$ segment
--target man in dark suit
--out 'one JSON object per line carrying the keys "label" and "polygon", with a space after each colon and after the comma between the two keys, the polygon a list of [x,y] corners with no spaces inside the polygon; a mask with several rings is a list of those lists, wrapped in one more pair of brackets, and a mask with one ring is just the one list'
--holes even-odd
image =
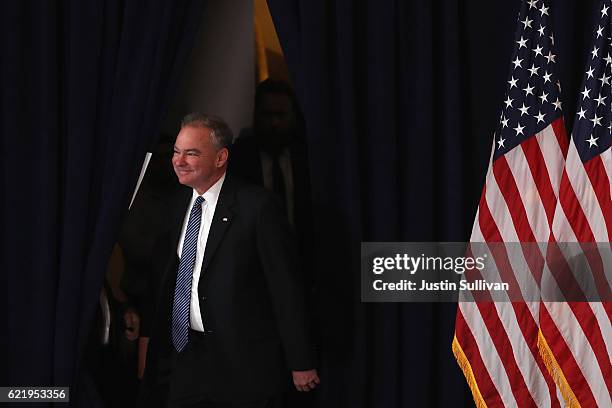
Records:
{"label": "man in dark suit", "polygon": [[[307,147],[305,139],[305,123],[295,95],[288,83],[277,80],[267,79],[257,85],[252,127],[244,129],[231,148],[231,158],[228,173],[253,182],[277,194],[281,200],[289,221],[296,231],[301,261],[307,271],[311,271],[312,243],[313,242],[311,200]],[[308,286],[312,286],[314,276],[305,275]]]}
{"label": "man in dark suit", "polygon": [[289,368],[296,388],[302,391],[313,389],[319,382],[307,325],[304,295],[298,272],[297,253],[292,232],[274,196],[259,187],[246,185],[225,175],[232,136],[228,126],[220,118],[199,114],[191,114],[184,118],[175,146],[172,163],[179,182],[188,187],[175,197],[172,214],[175,227],[159,239],[154,253],[156,270],[149,289],[149,303],[142,324],[142,336],[150,339],[144,383],[146,405],[159,404],[167,396],[170,407],[268,407],[283,390]]}
{"label": "man in dark suit", "polygon": [[[252,127],[245,128],[232,146],[228,174],[243,178],[274,192],[280,199],[288,219],[296,233],[298,240],[298,248],[304,281],[308,290],[307,302],[313,329],[318,327],[316,307],[315,272],[313,259],[314,243],[308,156],[305,131],[305,122],[295,93],[288,83],[268,78],[260,83],[256,87]],[[284,398],[286,405],[295,408],[312,407],[314,395],[295,392],[288,388]],[[319,337],[314,329],[315,342]]]}

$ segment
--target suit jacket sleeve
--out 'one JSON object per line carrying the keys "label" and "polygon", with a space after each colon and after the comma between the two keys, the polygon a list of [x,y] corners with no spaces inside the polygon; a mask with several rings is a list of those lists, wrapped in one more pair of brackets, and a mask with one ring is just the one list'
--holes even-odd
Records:
{"label": "suit jacket sleeve", "polygon": [[270,294],[279,332],[284,349],[286,361],[290,370],[307,370],[315,367],[315,361],[308,323],[304,290],[304,285],[300,277],[297,249],[294,235],[279,204],[273,196],[267,195],[259,210],[257,224],[257,246],[260,256],[262,266]]}

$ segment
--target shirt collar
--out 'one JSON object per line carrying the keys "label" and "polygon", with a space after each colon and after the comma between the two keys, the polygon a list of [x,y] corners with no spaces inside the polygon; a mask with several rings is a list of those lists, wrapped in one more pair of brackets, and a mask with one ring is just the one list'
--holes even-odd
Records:
{"label": "shirt collar", "polygon": [[[284,160],[289,158],[290,156],[289,148],[287,147],[285,148],[279,152],[278,157],[280,159]],[[274,156],[262,149],[261,148],[260,152],[263,157],[268,160],[273,160]]]}
{"label": "shirt collar", "polygon": [[[220,179],[214,184],[205,192],[201,195],[207,203],[217,203],[223,183],[225,179],[226,173],[223,173]],[[192,191],[192,203],[199,195],[194,188]]]}

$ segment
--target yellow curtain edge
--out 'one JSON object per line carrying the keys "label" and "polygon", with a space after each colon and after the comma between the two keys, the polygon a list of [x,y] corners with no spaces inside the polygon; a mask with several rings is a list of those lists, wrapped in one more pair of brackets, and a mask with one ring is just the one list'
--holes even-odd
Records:
{"label": "yellow curtain edge", "polygon": [[580,404],[566,378],[562,370],[554,356],[545,337],[540,329],[538,332],[538,339],[537,344],[540,355],[549,373],[553,379],[565,401],[567,408],[581,408]]}
{"label": "yellow curtain edge", "polygon": [[265,46],[265,42],[258,22],[256,18],[254,18],[255,49],[258,67],[258,79],[260,83],[269,77],[269,73]]}
{"label": "yellow curtain edge", "polygon": [[456,360],[465,377],[473,396],[473,398],[477,408],[487,408],[486,402],[484,400],[478,387],[478,385],[470,364],[455,335],[452,344],[452,350]]}

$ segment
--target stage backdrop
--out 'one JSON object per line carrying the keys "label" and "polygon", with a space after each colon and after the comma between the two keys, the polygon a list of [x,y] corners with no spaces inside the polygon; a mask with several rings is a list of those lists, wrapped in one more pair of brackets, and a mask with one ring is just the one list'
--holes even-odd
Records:
{"label": "stage backdrop", "polygon": [[[378,408],[475,406],[451,351],[455,317],[455,304],[361,304],[359,298],[359,247],[361,241],[464,241],[469,239],[507,80],[520,1],[493,2],[481,0],[427,1],[377,0],[269,0],[270,8],[307,123],[317,248],[316,256],[322,357],[322,384],[317,396],[320,407]],[[555,25],[564,110],[570,130],[587,55],[597,2],[553,1],[551,9]]]}
{"label": "stage backdrop", "polygon": [[[90,329],[109,255],[116,238],[121,214],[126,209],[145,151],[156,136],[170,96],[177,86],[177,78],[189,52],[200,18],[201,0],[158,1],[144,3],[118,0],[90,1],[11,1],[0,5],[0,108],[2,193],[1,197],[2,253],[1,262],[3,311],[1,385],[73,385],[70,398],[73,403],[79,399],[79,391],[73,383],[77,359]],[[89,402],[81,401],[80,406],[94,406]]]}
{"label": "stage backdrop", "polygon": [[[364,305],[359,302],[358,278],[359,242],[368,241],[466,240],[473,220],[506,81],[519,2],[363,0],[269,0],[271,10],[307,120],[317,236],[316,251],[320,330],[322,388],[316,393],[320,407],[456,407],[473,405],[450,350],[455,314],[453,305]],[[74,376],[76,358],[89,330],[107,260],[142,157],[156,131],[200,18],[201,0],[147,2],[146,6],[125,1],[86,2],[65,0],[60,2],[16,1],[0,5],[0,153],[2,242],[0,246],[2,315],[1,385],[69,384]],[[553,13],[565,111],[571,124],[590,38],[594,2],[554,1]]]}

